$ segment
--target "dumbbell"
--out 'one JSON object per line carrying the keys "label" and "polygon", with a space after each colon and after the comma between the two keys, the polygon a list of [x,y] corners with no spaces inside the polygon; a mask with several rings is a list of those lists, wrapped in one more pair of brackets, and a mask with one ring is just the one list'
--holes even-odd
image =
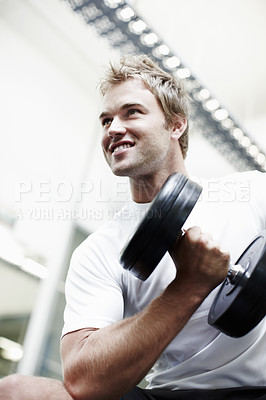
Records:
{"label": "dumbbell", "polygon": [[[144,217],[126,244],[121,253],[120,262],[124,269],[128,270],[135,276],[144,281],[150,276],[166,252],[171,248],[178,236],[182,236],[182,228],[184,224],[198,200],[202,191],[201,186],[180,173],[170,175],[152,202]],[[255,237],[239,258],[235,265],[231,265],[226,278],[222,284],[211,306],[208,317],[208,323],[222,332],[232,337],[241,337],[251,331],[263,318],[266,314],[266,230]]]}

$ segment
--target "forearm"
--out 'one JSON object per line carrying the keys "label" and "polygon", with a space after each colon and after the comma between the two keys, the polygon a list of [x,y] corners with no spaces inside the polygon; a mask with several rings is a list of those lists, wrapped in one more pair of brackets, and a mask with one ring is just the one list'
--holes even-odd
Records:
{"label": "forearm", "polygon": [[78,399],[101,399],[116,400],[137,384],[147,373],[163,351],[184,326],[205,297],[207,293],[196,295],[192,289],[184,287],[173,282],[163,293],[141,312],[132,317],[96,331],[80,342],[75,344],[75,347],[68,357],[65,367],[65,382],[70,392]]}

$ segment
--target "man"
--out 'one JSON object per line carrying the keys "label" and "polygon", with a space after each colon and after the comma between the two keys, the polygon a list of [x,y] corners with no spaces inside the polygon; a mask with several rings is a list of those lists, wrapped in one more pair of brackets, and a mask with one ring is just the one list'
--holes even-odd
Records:
{"label": "man", "polygon": [[[211,182],[216,188],[210,187],[210,182],[202,179],[203,193],[184,226],[185,234],[163,258],[151,276],[144,283],[119,266],[119,254],[125,243],[154,197],[170,174],[178,172],[188,176],[184,161],[187,149],[188,119],[187,96],[180,83],[145,56],[131,56],[121,60],[119,66],[111,66],[101,88],[103,99],[100,117],[103,131],[102,146],[105,157],[114,174],[129,177],[132,199],[114,218],[83,242],[73,255],[66,285],[66,298],[65,323],[62,335],[61,350],[64,374],[64,383],[42,378],[13,376],[0,381],[0,399],[47,399],[70,400],[169,399],[234,399],[257,398],[266,391],[258,387],[266,385],[266,362],[263,352],[266,343],[265,320],[243,338],[232,339],[207,324],[208,311],[220,284],[227,274],[229,262],[229,253],[222,250],[209,233],[230,251],[231,262],[235,262],[253,237],[265,228],[266,214],[265,193],[260,189],[265,182],[264,173],[246,173]],[[135,387],[145,376],[150,386],[145,390]],[[247,196],[242,200],[243,187]],[[125,212],[132,219],[124,218]]]}

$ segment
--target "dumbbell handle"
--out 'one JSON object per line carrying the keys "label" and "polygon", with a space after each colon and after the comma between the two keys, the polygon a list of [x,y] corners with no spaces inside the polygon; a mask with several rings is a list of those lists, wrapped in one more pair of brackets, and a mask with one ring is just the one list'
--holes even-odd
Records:
{"label": "dumbbell handle", "polygon": [[227,276],[227,278],[231,284],[237,284],[245,272],[247,270],[240,264],[231,264],[230,262],[229,270]]}

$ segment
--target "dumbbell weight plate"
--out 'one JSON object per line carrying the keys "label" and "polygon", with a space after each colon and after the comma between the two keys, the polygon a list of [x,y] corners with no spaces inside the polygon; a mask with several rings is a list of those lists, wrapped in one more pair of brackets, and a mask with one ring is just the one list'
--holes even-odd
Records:
{"label": "dumbbell weight plate", "polygon": [[236,263],[242,265],[245,271],[239,281],[235,284],[230,283],[228,278],[225,279],[211,307],[208,318],[208,323],[228,335],[234,337],[239,337],[243,336],[252,330],[262,319],[266,314],[266,231],[263,232],[257,236],[242,254]]}
{"label": "dumbbell weight plate", "polygon": [[181,232],[182,226],[191,212],[199,197],[202,190],[201,186],[179,173],[170,175],[152,202],[143,219],[130,239],[125,246],[120,258],[120,262],[124,269],[128,270],[137,277],[142,280],[146,280],[151,274],[166,252],[170,249],[177,237]]}

